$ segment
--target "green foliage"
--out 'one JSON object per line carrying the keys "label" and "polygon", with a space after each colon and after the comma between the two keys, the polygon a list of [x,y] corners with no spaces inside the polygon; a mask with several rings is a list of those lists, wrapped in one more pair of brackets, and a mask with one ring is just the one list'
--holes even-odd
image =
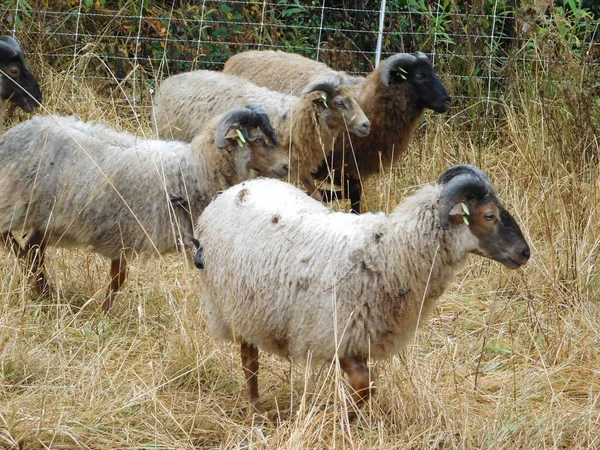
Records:
{"label": "green foliage", "polygon": [[[133,73],[135,80],[143,80],[149,88],[154,86],[154,78],[198,68],[219,70],[230,56],[242,50],[278,48],[321,60],[334,68],[356,73],[367,73],[373,69],[373,54],[377,40],[380,2],[376,0],[326,0],[324,9],[322,0],[275,0],[266,6],[259,0],[246,2],[209,1],[123,0],[75,0],[43,1],[19,0],[18,14],[14,15],[17,0],[0,0],[0,14],[5,22],[12,22],[21,33],[40,45],[52,63],[59,67],[71,67],[73,51],[82,56],[93,54],[94,58],[80,58],[75,70],[104,78],[110,73],[119,82]],[[565,59],[565,54],[578,59],[585,64],[600,57],[595,3],[588,0],[559,0],[549,9],[539,10],[530,2],[514,0],[482,0],[475,2],[460,0],[388,0],[384,23],[382,55],[420,50],[435,55],[436,68],[458,106],[463,98],[466,113],[475,125],[498,117],[497,104],[486,99],[506,99],[515,94],[513,86],[518,74],[546,72],[546,65]],[[591,69],[585,73],[587,84],[581,89],[593,98],[598,98],[599,85],[596,66],[585,65]],[[544,91],[557,96],[570,77],[553,80]],[[45,9],[51,9],[54,14],[46,16]],[[76,28],[78,38],[76,43],[73,38]]]}

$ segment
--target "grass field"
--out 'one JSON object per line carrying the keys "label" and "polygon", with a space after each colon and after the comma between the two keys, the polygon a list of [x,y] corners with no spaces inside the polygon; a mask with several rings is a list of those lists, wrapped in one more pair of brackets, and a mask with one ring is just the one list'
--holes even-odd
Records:
{"label": "grass field", "polygon": [[[505,204],[518,221],[532,249],[532,258],[524,268],[511,272],[495,262],[474,256],[439,302],[432,318],[423,325],[412,345],[391,360],[378,363],[378,394],[353,423],[347,420],[347,384],[334,364],[308,369],[262,354],[260,384],[268,419],[254,423],[246,418],[247,396],[237,348],[211,340],[202,315],[202,288],[193,269],[179,256],[134,261],[125,287],[109,317],[98,309],[108,282],[108,262],[84,250],[50,249],[46,263],[55,294],[49,300],[32,295],[21,265],[5,250],[0,262],[0,447],[25,449],[58,448],[154,448],[319,449],[600,449],[600,277],[596,263],[600,245],[598,165],[598,137],[579,100],[559,90],[554,96],[542,97],[535,78],[517,88],[509,102],[493,105],[499,117],[492,128],[478,129],[467,121],[468,108],[456,107],[446,116],[427,114],[408,154],[394,173],[366,180],[368,210],[388,210],[420,184],[435,181],[448,166],[458,163],[475,163],[487,172]],[[136,132],[152,132],[146,116],[136,123],[127,105],[111,100],[85,80],[75,81],[40,64],[47,113],[75,114]],[[580,79],[575,71],[567,81]]]}

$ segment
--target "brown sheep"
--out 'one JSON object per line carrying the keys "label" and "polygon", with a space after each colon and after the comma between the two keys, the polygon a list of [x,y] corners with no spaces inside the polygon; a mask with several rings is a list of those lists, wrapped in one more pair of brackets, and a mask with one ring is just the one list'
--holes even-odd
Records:
{"label": "brown sheep", "polygon": [[300,181],[314,198],[321,199],[321,195],[314,183],[312,174],[329,154],[340,133],[345,130],[361,136],[369,134],[370,123],[355,99],[353,90],[350,86],[340,85],[330,81],[314,83],[306,88],[303,97],[291,96],[260,87],[242,78],[211,71],[201,70],[179,74],[167,79],[162,83],[154,100],[154,112],[159,136],[187,141],[196,134],[200,125],[214,116],[233,107],[242,107],[250,103],[260,105],[267,113],[282,145],[290,153],[291,179]]}
{"label": "brown sheep", "polygon": [[[332,79],[343,82],[358,83],[354,86],[359,104],[371,122],[371,131],[369,137],[351,137],[351,144],[338,141],[332,157],[322,162],[315,176],[319,179],[325,179],[331,174],[335,183],[344,185],[349,193],[353,211],[360,212],[361,179],[380,172],[381,165],[386,170],[395,165],[401,155],[406,153],[413,133],[426,107],[442,114],[450,108],[450,98],[437,76],[426,55],[419,52],[412,54],[401,53],[391,56],[365,78],[349,77],[346,73],[333,71],[324,64],[303,57],[282,52],[266,51],[250,51],[233,56],[225,65],[224,71],[244,77],[259,85],[283,92],[299,93],[303,83]],[[267,72],[263,67],[270,67]]]}

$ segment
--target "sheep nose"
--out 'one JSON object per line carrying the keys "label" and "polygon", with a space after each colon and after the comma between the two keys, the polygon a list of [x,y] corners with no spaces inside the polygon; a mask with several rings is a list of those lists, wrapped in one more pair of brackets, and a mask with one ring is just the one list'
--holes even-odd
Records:
{"label": "sheep nose", "polygon": [[369,134],[370,130],[370,122],[371,121],[367,120],[360,124],[356,130],[356,134],[360,136],[365,136]]}
{"label": "sheep nose", "polygon": [[283,171],[287,173],[289,173],[289,166],[288,164],[284,164],[283,167]]}
{"label": "sheep nose", "polygon": [[528,247],[522,251],[522,255],[525,259],[529,259],[530,257],[530,248]]}

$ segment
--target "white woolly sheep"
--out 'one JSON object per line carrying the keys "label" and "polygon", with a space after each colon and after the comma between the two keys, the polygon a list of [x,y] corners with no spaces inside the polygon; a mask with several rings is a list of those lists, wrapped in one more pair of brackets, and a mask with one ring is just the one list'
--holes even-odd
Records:
{"label": "white woolly sheep", "polygon": [[[23,51],[17,40],[9,36],[2,36],[0,39],[0,127],[3,125],[7,102],[11,101],[14,106],[20,106],[25,112],[30,112],[42,102],[42,95],[37,81],[28,68]],[[9,114],[13,111],[11,107]]]}
{"label": "white woolly sheep", "polygon": [[[287,154],[279,145],[267,117],[259,107],[235,109],[207,123],[198,136],[188,143],[139,139],[98,124],[87,124],[74,118],[53,116],[37,117],[15,126],[0,137],[0,232],[4,241],[11,245],[19,257],[26,259],[36,278],[34,286],[39,293],[49,290],[42,268],[46,245],[64,246],[86,246],[111,260],[111,284],[102,308],[107,311],[126,276],[126,259],[132,254],[162,254],[177,251],[179,243],[191,248],[194,220],[217,192],[256,175],[283,177],[288,173]],[[13,238],[11,232],[30,232],[23,250]]]}
{"label": "white woolly sheep", "polygon": [[327,361],[338,358],[341,367],[348,377],[355,401],[359,404],[370,396],[368,357],[378,360],[391,357],[410,341],[419,325],[426,321],[439,297],[471,253],[491,258],[513,269],[528,262],[530,250],[517,223],[502,205],[486,175],[477,168],[466,165],[452,167],[442,175],[437,184],[425,186],[399,204],[391,214],[353,214],[334,212],[290,185],[272,180],[258,179],[235,186],[216,197],[200,216],[195,231],[199,244],[195,259],[196,266],[200,267],[204,307],[210,333],[216,337],[241,343],[242,361],[253,409],[259,409],[257,373],[259,349],[298,360]]}
{"label": "white woolly sheep", "polygon": [[[360,179],[395,166],[400,157],[406,153],[413,133],[426,107],[442,114],[450,108],[450,98],[437,76],[427,56],[420,52],[412,54],[401,53],[391,56],[359,83],[353,85],[359,105],[371,121],[371,131],[368,137],[351,137],[352,146],[340,139],[336,144],[332,157],[322,162],[314,177],[325,180],[332,175],[334,183],[344,186],[350,198],[353,211],[360,212],[361,184]],[[299,94],[307,83],[325,79],[343,80],[347,74],[334,71],[324,64],[300,56],[278,51],[250,51],[235,55],[225,64],[224,71],[246,78],[258,85],[282,92],[289,92],[291,80],[295,80],[293,94]],[[356,83],[357,77],[350,81]]]}
{"label": "white woolly sheep", "polygon": [[250,103],[260,105],[269,116],[283,147],[290,151],[291,178],[302,182],[309,193],[320,200],[321,195],[314,183],[311,175],[333,148],[334,142],[340,133],[346,130],[361,136],[368,135],[370,127],[369,121],[355,100],[350,87],[328,82],[318,83],[308,86],[302,98],[271,91],[234,76],[216,72],[199,70],[176,75],[165,80],[161,85],[154,101],[154,109],[159,136],[187,141],[197,132],[199,125],[209,117],[233,107],[241,107]]}

